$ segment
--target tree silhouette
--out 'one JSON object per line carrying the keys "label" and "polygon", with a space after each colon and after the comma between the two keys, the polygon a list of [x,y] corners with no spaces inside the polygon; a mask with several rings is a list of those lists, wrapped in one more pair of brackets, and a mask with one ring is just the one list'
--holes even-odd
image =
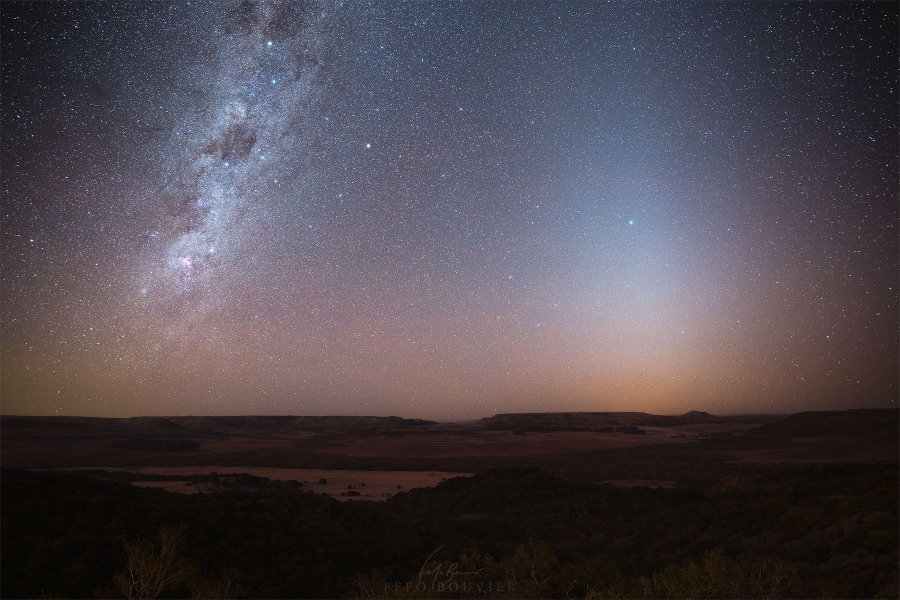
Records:
{"label": "tree silhouette", "polygon": [[184,582],[190,574],[190,564],[179,555],[182,542],[182,530],[169,527],[164,527],[159,530],[158,545],[146,540],[136,540],[132,542],[124,542],[127,558],[127,568],[114,576],[114,589],[127,598],[145,600],[157,598],[163,591],[176,587]]}

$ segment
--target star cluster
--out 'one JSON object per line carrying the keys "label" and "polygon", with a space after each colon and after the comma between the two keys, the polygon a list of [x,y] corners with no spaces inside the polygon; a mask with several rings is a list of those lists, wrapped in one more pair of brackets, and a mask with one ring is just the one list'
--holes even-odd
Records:
{"label": "star cluster", "polygon": [[190,1],[165,3],[5,3],[2,13],[2,411],[7,414],[388,414],[449,420],[507,412],[585,410],[772,412],[895,405],[898,392],[898,6],[894,3],[512,3]]}

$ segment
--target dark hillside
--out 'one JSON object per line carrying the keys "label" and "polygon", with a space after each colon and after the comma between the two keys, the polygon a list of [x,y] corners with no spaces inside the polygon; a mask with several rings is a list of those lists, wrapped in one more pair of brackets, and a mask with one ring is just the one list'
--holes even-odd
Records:
{"label": "dark hillside", "polygon": [[748,431],[747,435],[789,438],[818,437],[874,437],[890,439],[900,438],[900,409],[855,409],[842,411],[812,411],[793,414],[785,419],[762,425]]}
{"label": "dark hillside", "polygon": [[[353,593],[360,576],[377,571],[384,580],[401,583],[415,578],[430,555],[440,549],[439,560],[454,559],[475,548],[514,568],[520,545],[534,541],[553,568],[539,594],[528,597],[586,597],[586,581],[623,588],[625,597],[641,596],[641,578],[680,571],[718,551],[734,573],[767,560],[805,585],[786,588],[770,597],[830,597],[853,598],[896,597],[898,571],[898,474],[896,464],[861,464],[836,466],[761,467],[740,476],[724,476],[712,487],[685,489],[618,488],[565,481],[535,469],[500,469],[400,494],[384,502],[341,502],[309,492],[274,489],[184,495],[74,476],[4,470],[2,474],[2,597],[91,597],[107,588],[126,562],[123,540],[151,540],[166,527],[181,528],[180,554],[201,576],[215,579],[232,571],[245,597],[341,597]],[[522,591],[526,582],[513,568],[504,574]],[[175,587],[166,597],[188,597],[189,589]]]}

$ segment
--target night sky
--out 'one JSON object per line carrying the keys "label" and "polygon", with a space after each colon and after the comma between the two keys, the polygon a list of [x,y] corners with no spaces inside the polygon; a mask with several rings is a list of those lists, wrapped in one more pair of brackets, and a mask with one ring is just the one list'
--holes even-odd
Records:
{"label": "night sky", "polygon": [[898,3],[540,2],[192,2],[12,3],[2,6],[2,413],[116,416],[204,414],[368,414],[451,420],[527,411],[770,412],[896,406],[898,387]]}

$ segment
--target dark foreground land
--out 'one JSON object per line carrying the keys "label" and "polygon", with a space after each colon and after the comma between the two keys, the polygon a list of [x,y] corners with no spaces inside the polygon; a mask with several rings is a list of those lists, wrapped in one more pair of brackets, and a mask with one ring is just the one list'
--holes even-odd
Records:
{"label": "dark foreground land", "polygon": [[[898,598],[899,411],[869,410],[719,418],[702,412],[673,417],[630,413],[503,415],[464,425],[369,417],[256,417],[111,419],[2,417],[1,593],[3,597],[112,597],[607,598]],[[400,471],[427,486],[372,495],[375,484]],[[289,468],[331,476],[331,484],[285,474]],[[339,492],[333,481],[352,470],[355,479]],[[153,485],[195,493],[172,493]]]}

